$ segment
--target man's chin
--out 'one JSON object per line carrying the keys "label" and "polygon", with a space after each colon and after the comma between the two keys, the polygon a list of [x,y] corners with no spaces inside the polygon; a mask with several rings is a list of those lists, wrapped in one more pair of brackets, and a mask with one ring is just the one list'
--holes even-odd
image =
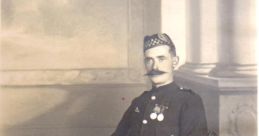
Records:
{"label": "man's chin", "polygon": [[163,79],[162,75],[152,75],[154,76],[150,76],[150,81],[151,79],[152,83],[156,84],[160,84],[163,80]]}
{"label": "man's chin", "polygon": [[169,78],[173,76],[166,74],[159,74],[161,75],[157,75],[149,76],[149,77],[152,82],[152,84],[156,86],[157,85],[163,84],[168,82],[172,81],[172,78]]}

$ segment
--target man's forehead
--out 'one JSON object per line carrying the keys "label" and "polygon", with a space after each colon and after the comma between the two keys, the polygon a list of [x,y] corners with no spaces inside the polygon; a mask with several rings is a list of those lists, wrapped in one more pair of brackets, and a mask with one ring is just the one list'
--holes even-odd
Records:
{"label": "man's forehead", "polygon": [[164,56],[170,55],[169,51],[170,49],[171,48],[166,45],[162,45],[160,46],[154,47],[149,49],[144,52],[144,55],[147,57]]}

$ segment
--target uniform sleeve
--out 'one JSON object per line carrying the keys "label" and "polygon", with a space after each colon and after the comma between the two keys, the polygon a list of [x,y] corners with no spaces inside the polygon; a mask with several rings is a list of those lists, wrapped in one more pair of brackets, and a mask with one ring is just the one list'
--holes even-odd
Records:
{"label": "uniform sleeve", "polygon": [[195,94],[196,95],[191,95],[190,99],[189,97],[188,99],[184,105],[183,105],[181,113],[180,130],[180,136],[207,136],[207,132],[208,132],[207,128],[207,124],[205,112],[203,104],[201,99],[200,96]]}
{"label": "uniform sleeve", "polygon": [[111,136],[125,136],[127,134],[130,127],[130,116],[133,110],[135,101],[137,99],[134,99],[129,107],[124,114],[117,127],[115,131]]}

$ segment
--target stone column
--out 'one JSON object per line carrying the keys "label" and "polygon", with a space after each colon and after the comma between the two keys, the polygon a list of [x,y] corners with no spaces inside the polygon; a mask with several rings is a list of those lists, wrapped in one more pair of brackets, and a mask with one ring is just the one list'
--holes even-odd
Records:
{"label": "stone column", "polygon": [[207,75],[215,65],[215,64],[218,60],[217,52],[216,54],[215,50],[217,50],[217,29],[218,31],[217,24],[217,19],[216,17],[218,12],[217,11],[217,1],[215,0],[209,0],[211,1],[203,0],[188,0],[187,3],[187,36],[186,40],[187,44],[187,48],[186,64],[181,67],[179,71],[186,72],[190,72],[194,74],[205,75]]}
{"label": "stone column", "polygon": [[256,8],[256,0],[229,0],[231,1],[220,0],[219,3],[219,17],[218,15],[220,29],[219,34],[220,35],[219,42],[219,47],[218,51],[220,63],[217,66],[211,73],[211,76],[216,77],[251,77],[256,75],[256,51],[255,53],[256,47],[256,14],[255,16]]}

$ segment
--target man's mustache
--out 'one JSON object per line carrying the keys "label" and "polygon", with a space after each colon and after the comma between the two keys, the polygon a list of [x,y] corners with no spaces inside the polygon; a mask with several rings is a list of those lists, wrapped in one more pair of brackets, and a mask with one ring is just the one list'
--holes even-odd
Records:
{"label": "man's mustache", "polygon": [[152,70],[144,75],[148,76],[159,75],[166,73],[166,72],[158,70]]}

